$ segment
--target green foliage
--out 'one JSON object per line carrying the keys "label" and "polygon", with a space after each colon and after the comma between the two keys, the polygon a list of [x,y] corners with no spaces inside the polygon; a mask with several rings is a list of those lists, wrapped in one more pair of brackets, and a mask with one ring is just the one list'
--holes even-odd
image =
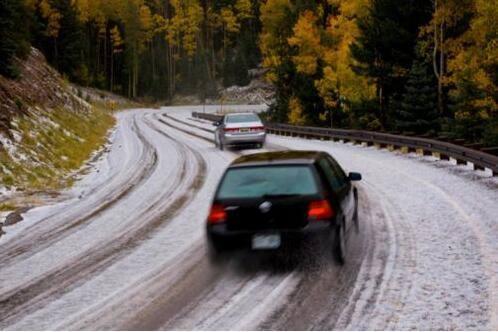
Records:
{"label": "green foliage", "polygon": [[27,26],[24,21],[26,18],[26,12],[23,0],[2,0],[0,3],[0,74],[9,77],[14,78],[19,75],[19,71],[13,63],[13,58],[16,56],[24,57],[29,52],[29,42]]}
{"label": "green foliage", "polygon": [[70,110],[56,109],[44,115],[57,126],[49,125],[45,121],[37,122],[31,118],[23,117],[19,119],[19,128],[23,137],[18,149],[19,153],[29,156],[28,160],[17,159],[13,156],[8,155],[4,150],[0,150],[0,163],[4,166],[0,170],[0,179],[5,186],[15,186],[19,188],[42,189],[56,189],[69,184],[73,181],[64,176],[80,168],[93,152],[104,144],[108,130],[114,125],[114,119],[111,113],[104,109],[96,108],[88,112],[77,112]]}
{"label": "green foliage", "polygon": [[438,121],[439,115],[437,109],[437,96],[435,88],[436,84],[435,78],[428,63],[423,59],[417,58],[412,65],[405,88],[405,92],[402,96],[402,100],[396,115],[396,129],[402,132],[412,132],[418,134],[433,133],[438,130]]}
{"label": "green foliage", "polygon": [[[88,79],[85,75],[84,53],[85,37],[82,25],[78,17],[78,13],[71,0],[42,0],[42,1],[35,11],[37,23],[34,28],[34,45],[43,51],[48,61],[71,80],[83,84],[88,83]],[[45,4],[46,8],[41,5]]]}
{"label": "green foliage", "polygon": [[370,78],[376,82],[377,88],[377,98],[381,114],[382,123],[387,124],[387,114],[389,105],[396,105],[396,102],[392,103],[391,98],[401,93],[413,60],[415,56],[415,45],[421,26],[428,23],[431,17],[432,2],[428,0],[418,1],[372,0],[369,15],[362,18],[357,22],[361,33],[356,42],[351,45],[352,56],[359,62],[355,68],[357,72]]}

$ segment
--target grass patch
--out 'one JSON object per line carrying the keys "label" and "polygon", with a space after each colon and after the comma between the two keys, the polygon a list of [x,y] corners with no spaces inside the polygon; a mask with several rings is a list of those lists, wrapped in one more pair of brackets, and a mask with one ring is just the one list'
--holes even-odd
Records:
{"label": "grass patch", "polygon": [[3,203],[1,204],[0,205],[0,212],[2,212],[13,211],[17,209],[17,207],[11,204],[7,203]]}
{"label": "grass patch", "polygon": [[115,122],[112,112],[102,107],[95,106],[92,110],[87,112],[58,109],[47,111],[37,117],[19,117],[19,129],[23,135],[15,156],[9,156],[6,151],[0,150],[0,162],[3,166],[0,170],[0,179],[3,186],[29,190],[52,190],[71,185],[73,180],[67,175],[77,170],[90,158],[92,153],[103,146],[106,140],[109,129],[113,127]]}

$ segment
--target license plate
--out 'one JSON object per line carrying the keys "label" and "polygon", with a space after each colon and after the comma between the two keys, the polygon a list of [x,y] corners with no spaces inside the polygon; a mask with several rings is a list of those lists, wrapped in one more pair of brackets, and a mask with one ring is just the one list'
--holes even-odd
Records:
{"label": "license plate", "polygon": [[248,132],[251,130],[249,129],[239,129],[239,132]]}
{"label": "license plate", "polygon": [[280,234],[257,234],[253,236],[252,241],[252,249],[258,250],[271,249],[276,249],[280,247],[281,243],[281,238]]}

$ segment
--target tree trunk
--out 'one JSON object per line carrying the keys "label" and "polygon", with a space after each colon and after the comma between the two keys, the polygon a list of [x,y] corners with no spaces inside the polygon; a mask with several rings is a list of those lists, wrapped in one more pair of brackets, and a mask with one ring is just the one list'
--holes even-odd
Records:
{"label": "tree trunk", "polygon": [[114,49],[111,49],[110,66],[110,91],[113,92],[114,88]]}
{"label": "tree trunk", "polygon": [[440,28],[440,62],[439,66],[440,72],[438,83],[438,104],[439,112],[442,116],[445,112],[444,105],[444,97],[443,84],[443,80],[445,73],[445,62],[444,64],[445,59],[444,38],[444,23],[441,23]]}

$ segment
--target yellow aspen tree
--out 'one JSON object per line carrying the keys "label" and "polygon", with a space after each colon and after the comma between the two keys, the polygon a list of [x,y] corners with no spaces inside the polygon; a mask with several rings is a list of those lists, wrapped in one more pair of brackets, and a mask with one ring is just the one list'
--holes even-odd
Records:
{"label": "yellow aspen tree", "polygon": [[252,17],[253,17],[252,12],[252,7],[251,0],[237,0],[235,4],[236,15],[238,20],[241,21],[248,19]]}
{"label": "yellow aspen tree", "polygon": [[154,21],[152,13],[150,9],[147,5],[141,5],[140,8],[139,13],[141,30],[144,37],[144,41],[145,43],[149,43],[152,39],[154,35]]}
{"label": "yellow aspen tree", "polygon": [[111,58],[110,85],[110,90],[113,91],[114,89],[114,71],[115,55],[121,53],[123,50],[124,41],[123,40],[120,32],[118,27],[114,26],[111,30],[110,32],[111,46],[112,50]]}
{"label": "yellow aspen tree", "polygon": [[40,12],[43,18],[47,20],[47,27],[45,32],[47,36],[57,39],[61,27],[60,22],[62,15],[55,9],[51,6],[49,0],[42,0],[39,5]]}
{"label": "yellow aspen tree", "polygon": [[352,1],[344,0],[331,0],[330,3],[336,5],[338,9],[338,15],[329,15],[325,32],[329,39],[335,42],[326,46],[323,52],[323,59],[325,66],[323,72],[323,78],[314,82],[327,107],[335,107],[339,106],[340,99],[346,102],[340,106],[347,110],[349,102],[357,102],[370,99],[375,96],[375,86],[368,81],[368,79],[355,73],[352,68],[355,64],[354,60],[351,55],[350,46],[356,39],[359,35],[359,30],[356,22],[357,18],[368,15],[368,10],[369,0],[356,0]]}
{"label": "yellow aspen tree", "polygon": [[90,5],[90,0],[74,0],[74,4],[78,12],[80,21],[85,24],[89,22],[91,18]]}
{"label": "yellow aspen tree", "polygon": [[306,123],[306,119],[304,114],[303,113],[303,108],[298,98],[294,96],[292,96],[289,101],[289,109],[290,111],[288,115],[288,122],[293,125],[305,125]]}
{"label": "yellow aspen tree", "polygon": [[298,72],[308,75],[314,75],[318,67],[318,60],[321,58],[322,48],[320,36],[320,32],[316,24],[317,20],[317,16],[311,11],[307,10],[301,14],[296,24],[293,29],[294,35],[288,39],[289,45],[297,48],[297,55],[293,56],[293,61]]}
{"label": "yellow aspen tree", "polygon": [[437,92],[438,96],[438,109],[441,114],[444,109],[444,99],[443,101],[444,88],[448,83],[448,75],[447,64],[449,60],[454,52],[454,41],[448,37],[447,30],[457,26],[462,18],[472,12],[472,8],[475,0],[433,0],[433,16],[431,22],[421,30],[421,36],[432,38],[432,52],[433,68],[438,84]]}
{"label": "yellow aspen tree", "polygon": [[259,45],[263,58],[263,66],[269,70],[266,76],[270,82],[275,82],[276,78],[276,69],[282,62],[282,57],[286,57],[289,52],[289,47],[286,36],[281,32],[288,24],[288,14],[291,10],[292,6],[289,0],[268,0],[260,6],[260,19],[262,24],[262,28]]}
{"label": "yellow aspen tree", "polygon": [[473,96],[465,96],[469,105],[478,110],[477,114],[466,114],[467,110],[457,110],[456,114],[457,118],[468,118],[473,116],[477,116],[481,119],[486,120],[492,117],[498,116],[498,87],[496,83],[496,68],[498,68],[498,0],[476,0],[475,5],[475,11],[468,30],[452,44],[455,55],[448,60],[448,82],[457,87],[451,94],[456,97],[464,93],[462,90],[463,83],[471,83],[480,93]]}
{"label": "yellow aspen tree", "polygon": [[192,59],[196,52],[197,48],[197,37],[201,30],[200,26],[203,18],[203,12],[201,7],[198,1],[193,1],[186,7],[185,23],[183,26],[183,47],[189,59]]}
{"label": "yellow aspen tree", "polygon": [[220,15],[222,23],[223,41],[223,51],[222,58],[225,59],[226,54],[226,50],[230,42],[229,37],[232,34],[239,32],[240,28],[240,24],[237,19],[237,17],[231,7],[225,7],[221,9]]}

